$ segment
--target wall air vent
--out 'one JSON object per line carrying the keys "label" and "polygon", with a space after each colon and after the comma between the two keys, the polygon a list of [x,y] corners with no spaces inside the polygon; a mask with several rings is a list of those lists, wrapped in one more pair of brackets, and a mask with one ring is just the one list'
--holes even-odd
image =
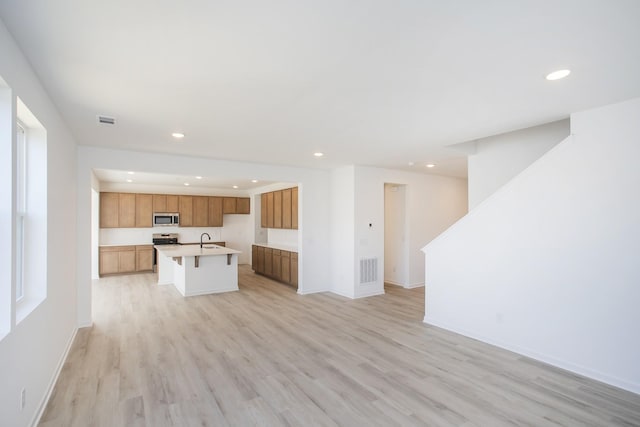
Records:
{"label": "wall air vent", "polygon": [[367,259],[360,259],[360,284],[369,283],[377,281],[378,258],[371,258]]}
{"label": "wall air vent", "polygon": [[102,115],[98,115],[97,118],[99,124],[114,125],[115,123],[115,118],[107,116]]}

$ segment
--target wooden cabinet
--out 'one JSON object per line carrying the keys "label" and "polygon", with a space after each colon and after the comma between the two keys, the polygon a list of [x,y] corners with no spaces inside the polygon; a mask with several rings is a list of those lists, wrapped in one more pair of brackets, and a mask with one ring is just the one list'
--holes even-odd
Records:
{"label": "wooden cabinet", "polygon": [[117,228],[119,225],[119,193],[110,193],[102,192],[100,195],[100,228]]}
{"label": "wooden cabinet", "polygon": [[282,191],[274,191],[274,223],[273,228],[282,228]]}
{"label": "wooden cabinet", "polygon": [[292,220],[291,216],[292,212],[292,196],[291,198],[292,189],[286,189],[282,191],[282,229],[292,229]]}
{"label": "wooden cabinet", "polygon": [[209,208],[208,217],[208,227],[223,227],[223,198],[214,196],[208,198],[208,210]]}
{"label": "wooden cabinet", "polygon": [[267,206],[268,193],[262,193],[261,196],[261,227],[264,228],[268,228]]}
{"label": "wooden cabinet", "polygon": [[132,193],[119,193],[119,200],[118,227],[123,228],[130,228],[135,227],[136,222],[136,218],[135,214],[136,210],[136,194]]}
{"label": "wooden cabinet", "polygon": [[261,194],[261,227],[266,228],[298,229],[298,188],[292,188],[265,193]]}
{"label": "wooden cabinet", "polygon": [[193,226],[193,196],[179,195],[179,202],[178,211],[180,215],[180,226]]}
{"label": "wooden cabinet", "polygon": [[254,270],[260,274],[264,274],[265,264],[265,248],[262,246],[258,246],[257,249],[258,258],[257,265],[257,270]]}
{"label": "wooden cabinet", "polygon": [[179,196],[175,195],[167,195],[166,198],[166,208],[167,208],[166,212],[172,213],[179,212]]}
{"label": "wooden cabinet", "polygon": [[105,248],[100,248],[99,253],[99,275],[101,276],[107,274],[114,274],[119,272],[119,251],[108,250]]}
{"label": "wooden cabinet", "polygon": [[234,197],[224,197],[223,200],[223,214],[235,214],[237,209],[237,199]]}
{"label": "wooden cabinet", "polygon": [[179,212],[179,196],[175,195],[169,195],[153,194],[153,212],[164,213],[172,213]]}
{"label": "wooden cabinet", "polygon": [[224,197],[223,204],[223,214],[250,214],[250,199],[246,197]]}
{"label": "wooden cabinet", "polygon": [[252,269],[255,271],[259,270],[258,269],[258,258],[257,247],[256,245],[252,245]]}
{"label": "wooden cabinet", "polygon": [[268,276],[273,276],[273,249],[271,248],[264,248],[264,266],[263,273]]}
{"label": "wooden cabinet", "polygon": [[239,214],[250,214],[250,198],[244,197],[242,198],[236,198],[236,213]]}
{"label": "wooden cabinet", "polygon": [[108,246],[99,248],[99,275],[119,274],[146,271],[152,271],[153,267],[153,245],[142,245],[132,246]]}
{"label": "wooden cabinet", "polygon": [[281,251],[276,249],[273,249],[273,256],[272,263],[273,261],[272,274],[273,278],[278,281],[282,280],[281,270],[282,272],[281,259]]}
{"label": "wooden cabinet", "polygon": [[297,252],[293,252],[271,248],[259,245],[252,245],[252,267],[255,273],[260,274],[289,285],[294,286],[297,290],[298,282],[298,256]]}
{"label": "wooden cabinet", "polygon": [[274,192],[271,192],[267,193],[267,204],[266,208],[267,214],[267,228],[274,228]]}
{"label": "wooden cabinet", "polygon": [[180,226],[185,227],[223,227],[223,214],[250,214],[250,197],[231,197],[151,194],[119,193],[104,192],[100,194],[100,228],[153,227],[153,212],[180,213]]}
{"label": "wooden cabinet", "polygon": [[167,195],[160,195],[154,194],[152,197],[153,208],[153,212],[157,212],[160,213],[164,212],[168,212],[167,207]]}
{"label": "wooden cabinet", "polygon": [[135,246],[129,246],[119,252],[119,273],[130,273],[136,271],[136,251]]}
{"label": "wooden cabinet", "polygon": [[285,283],[289,284],[291,281],[290,258],[290,252],[286,251],[281,251],[280,274],[280,280]]}
{"label": "wooden cabinet", "polygon": [[153,227],[153,195],[149,194],[135,194],[135,227]]}
{"label": "wooden cabinet", "polygon": [[[291,217],[292,215],[291,224],[291,228],[294,229],[298,229],[298,187],[295,187],[290,190],[292,190],[291,199]],[[297,284],[296,282],[296,286],[297,288]]]}
{"label": "wooden cabinet", "polygon": [[153,245],[139,245],[135,247],[136,257],[136,271],[140,272],[145,271],[153,271]]}
{"label": "wooden cabinet", "polygon": [[290,252],[290,284],[296,288],[297,290],[298,284],[298,253],[294,252]]}
{"label": "wooden cabinet", "polygon": [[209,202],[209,197],[205,196],[193,196],[193,216],[192,225],[195,227],[207,227],[209,224],[208,220]]}

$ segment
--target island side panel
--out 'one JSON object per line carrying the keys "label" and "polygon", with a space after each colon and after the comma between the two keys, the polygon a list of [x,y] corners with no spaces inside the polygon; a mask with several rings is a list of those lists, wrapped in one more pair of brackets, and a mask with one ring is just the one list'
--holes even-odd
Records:
{"label": "island side panel", "polygon": [[174,264],[176,264],[171,257],[165,256],[162,251],[157,251],[157,258],[158,280],[158,285],[166,285],[174,283]]}
{"label": "island side panel", "polygon": [[238,291],[238,254],[231,254],[231,262],[227,266],[227,254],[222,255],[204,256],[199,256],[199,267],[195,269],[195,256],[185,256],[183,266],[185,273],[185,296],[191,296],[223,292],[234,291]]}

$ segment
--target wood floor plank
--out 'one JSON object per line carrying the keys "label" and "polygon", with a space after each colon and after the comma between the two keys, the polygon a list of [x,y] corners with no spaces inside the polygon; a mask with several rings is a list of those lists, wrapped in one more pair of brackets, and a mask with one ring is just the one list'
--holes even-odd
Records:
{"label": "wood floor plank", "polygon": [[630,393],[423,323],[424,288],[409,289],[386,285],[386,294],[355,301],[329,293],[300,296],[291,288],[254,274],[247,266],[239,266],[239,292],[183,298],[172,286],[156,286],[154,274],[107,277],[93,282],[94,327],[79,331],[41,420],[40,426],[242,426],[246,425],[285,426],[507,426],[524,425],[547,426],[640,426],[640,396]]}

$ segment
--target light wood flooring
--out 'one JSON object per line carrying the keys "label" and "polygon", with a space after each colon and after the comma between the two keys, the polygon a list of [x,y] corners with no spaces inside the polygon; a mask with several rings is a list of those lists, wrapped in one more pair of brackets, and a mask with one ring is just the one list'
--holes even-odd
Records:
{"label": "light wood flooring", "polygon": [[40,424],[46,426],[287,426],[501,426],[506,425],[561,426],[640,426],[640,396],[571,374],[532,360],[422,323],[424,304],[424,288],[409,290],[388,286],[386,295],[352,301],[329,293],[301,296],[292,289],[254,274],[247,266],[240,266],[240,292],[184,298],[171,286],[157,287],[153,273],[101,279],[94,284],[94,326],[79,331]]}

